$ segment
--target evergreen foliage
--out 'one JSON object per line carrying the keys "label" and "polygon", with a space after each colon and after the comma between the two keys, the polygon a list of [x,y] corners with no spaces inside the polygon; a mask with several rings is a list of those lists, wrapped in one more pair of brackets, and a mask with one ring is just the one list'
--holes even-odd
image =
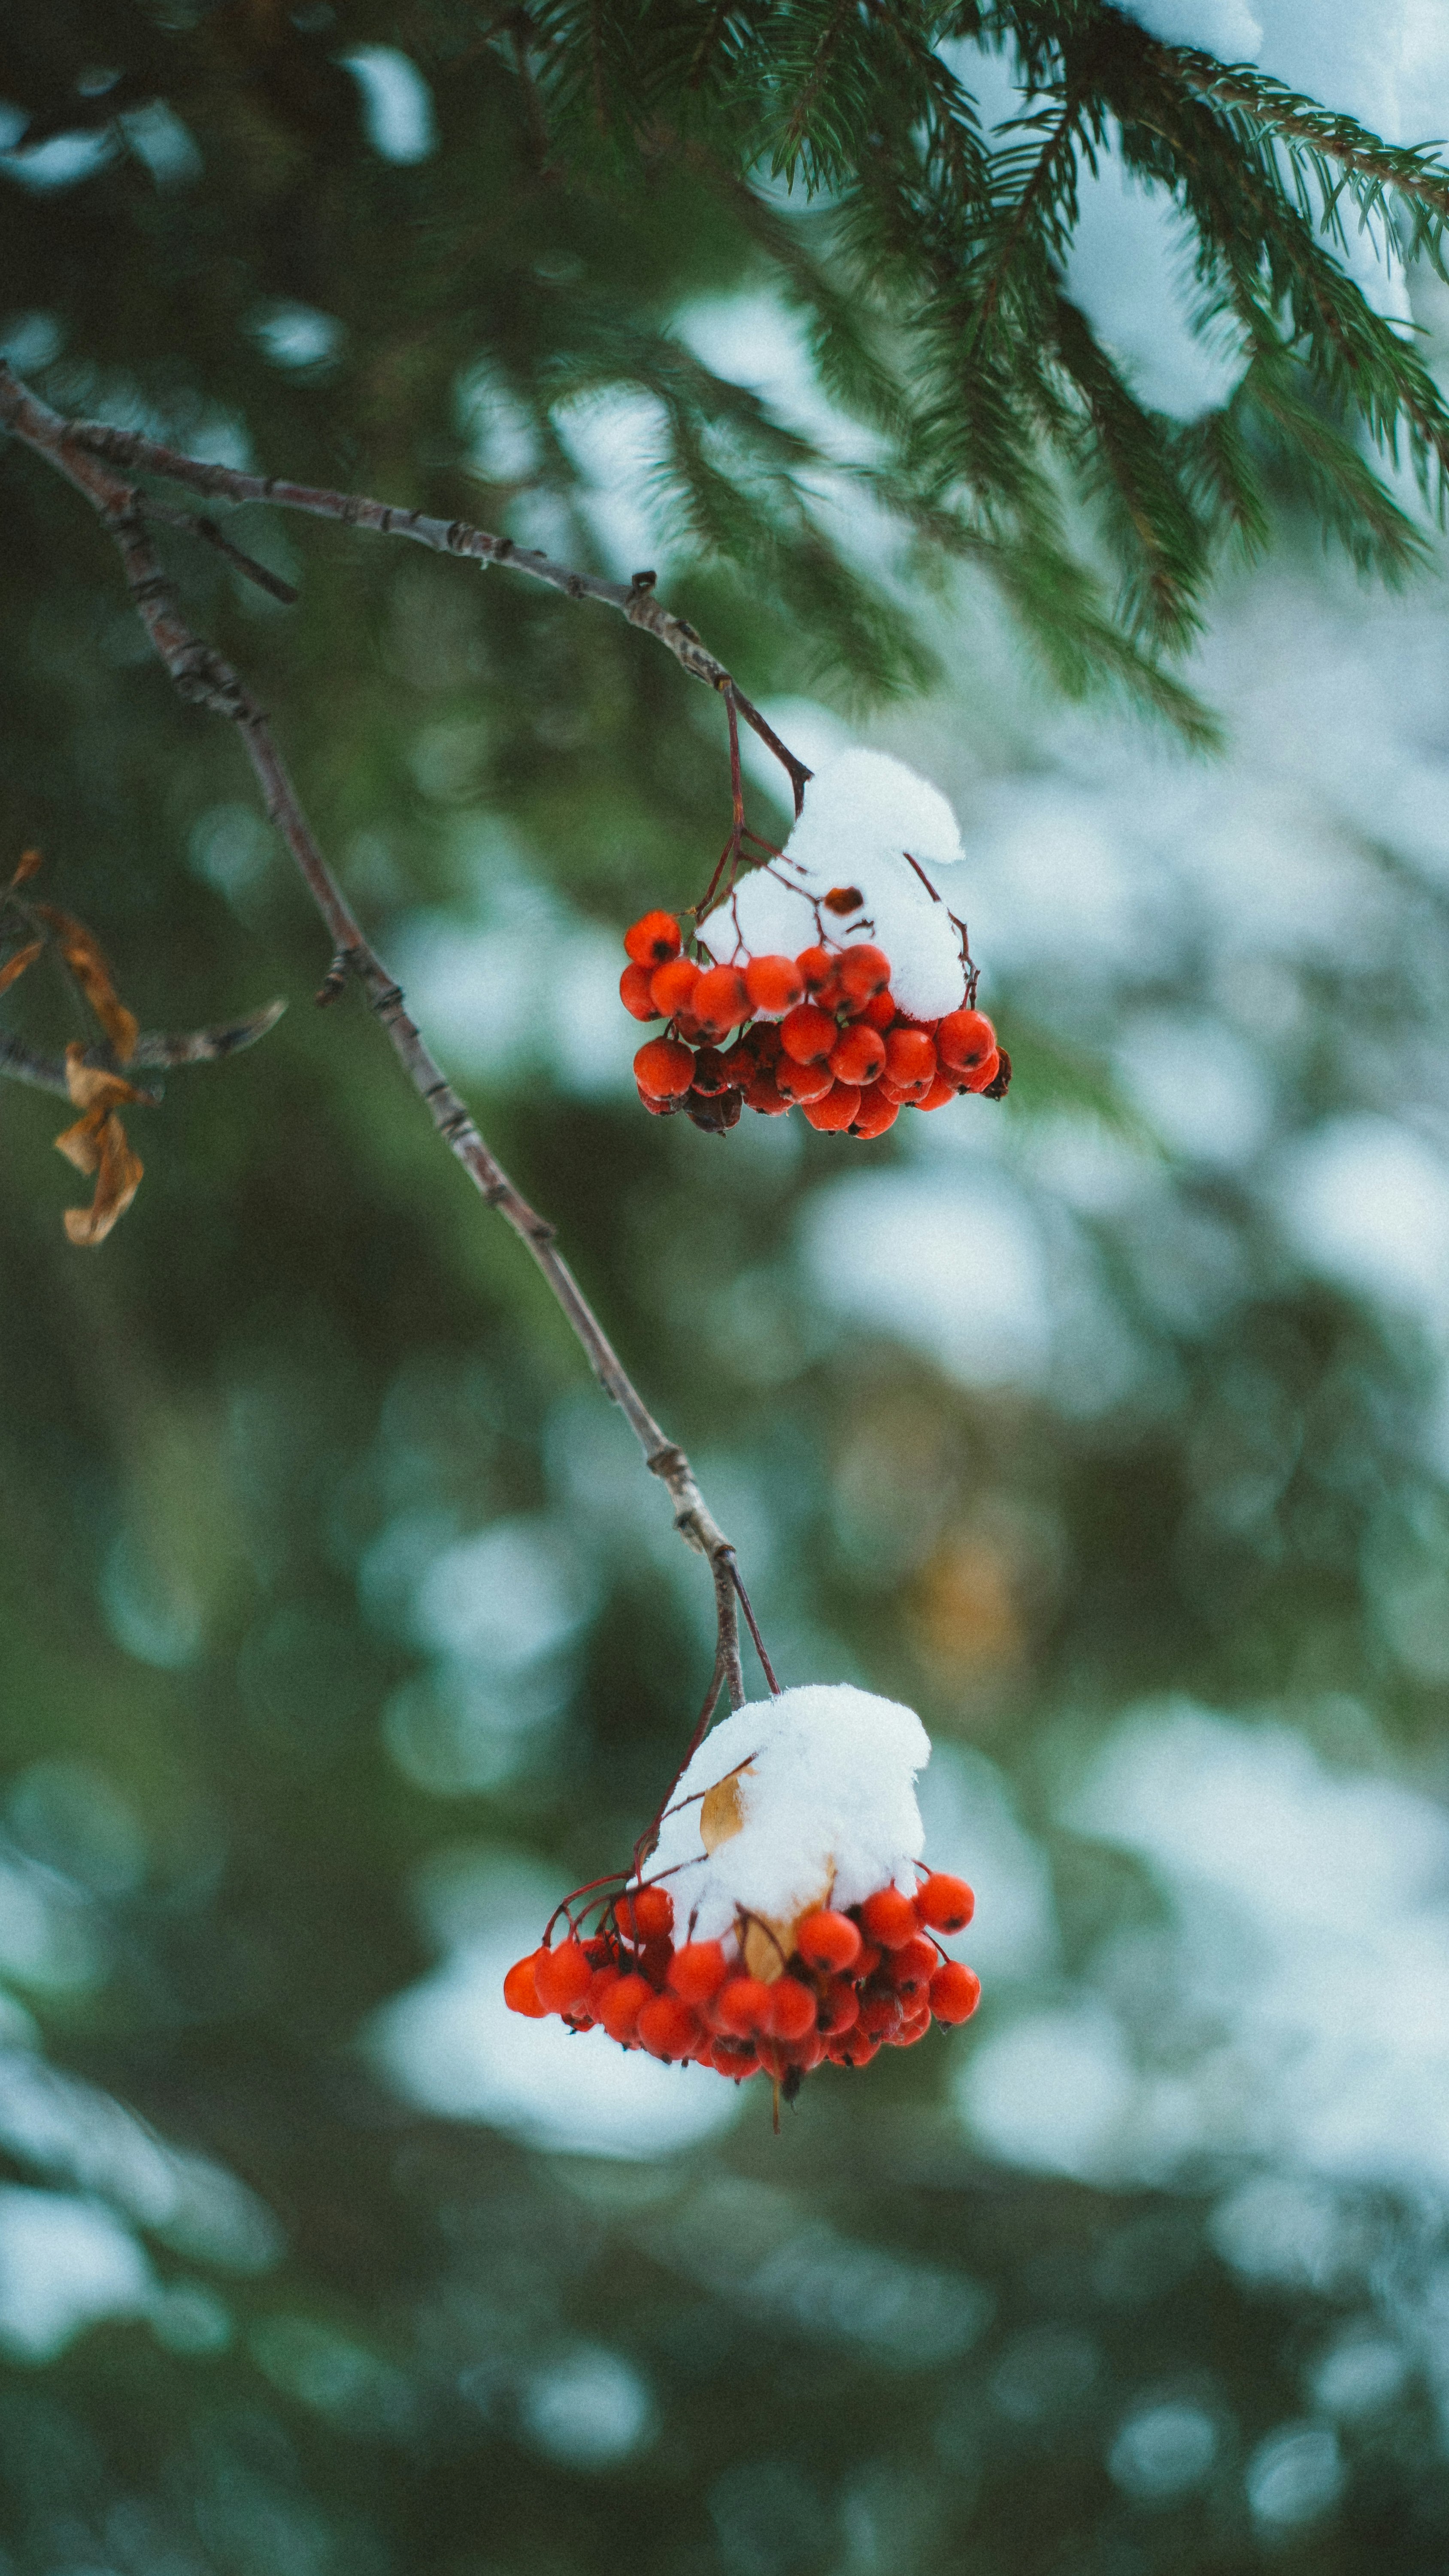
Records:
{"label": "evergreen foliage", "polygon": [[[842,475],[912,540],[916,580],[956,557],[988,573],[1062,685],[1126,685],[1199,737],[1211,728],[1170,665],[1196,632],[1215,552],[1225,538],[1257,550],[1285,483],[1360,566],[1398,576],[1421,555],[1424,529],[1395,480],[1406,468],[1431,514],[1442,511],[1449,415],[1409,333],[1383,318],[1342,262],[1356,225],[1392,258],[1441,260],[1449,177],[1431,149],[1395,147],[1256,71],[1160,40],[1107,0],[938,5],[938,0],[555,0],[493,16],[462,0],[414,0],[413,7],[156,9],[100,3],[78,17],[17,13],[4,31],[0,84],[29,116],[20,158],[82,127],[123,154],[75,203],[6,197],[16,293],[28,261],[21,234],[58,218],[78,252],[99,209],[184,284],[208,262],[208,313],[188,311],[187,364],[145,390],[165,410],[188,373],[214,401],[239,391],[238,325],[279,268],[307,302],[308,249],[335,219],[357,108],[338,43],[402,39],[438,90],[443,146],[435,165],[376,174],[355,247],[362,376],[333,414],[365,446],[404,383],[488,356],[481,406],[522,426],[529,462],[495,470],[501,508],[522,482],[569,488],[568,407],[609,392],[653,407],[657,487],[671,504],[679,556],[809,634],[816,663],[877,692],[918,683],[926,663],[898,591],[851,561],[828,496]],[[1109,154],[1182,217],[1195,328],[1241,352],[1241,371],[1222,406],[1186,423],[1147,406],[1067,288],[1081,177]],[[719,282],[746,258],[797,313],[824,388],[860,433],[850,458],[830,457],[757,397],[698,361],[670,326],[677,295]],[[200,144],[201,179],[157,193],[135,165],[158,98]],[[121,309],[90,309],[79,345],[147,374]],[[998,56],[1021,86],[1021,112],[995,127],[977,95]],[[500,243],[541,254],[529,296],[496,296]],[[433,444],[433,477],[463,462],[457,422]],[[109,86],[84,85],[97,60],[121,67]]]}

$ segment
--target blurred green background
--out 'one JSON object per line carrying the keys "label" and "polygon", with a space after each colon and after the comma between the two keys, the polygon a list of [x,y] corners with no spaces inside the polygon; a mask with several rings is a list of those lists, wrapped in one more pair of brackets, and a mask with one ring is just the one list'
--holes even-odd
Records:
{"label": "blurred green background", "polygon": [[[184,539],[163,539],[189,605],[268,703],[325,847],[495,1147],[539,1206],[734,1537],[781,1677],[854,1679],[919,1707],[938,1748],[923,1789],[934,1859],[975,1879],[984,2007],[969,2031],[810,2082],[776,2140],[764,2097],[506,2019],[497,1980],[559,1893],[625,1856],[687,1737],[711,1657],[709,1591],[521,1250],[450,1164],[360,1006],[313,1011],[326,948],[225,728],[173,699],[87,510],[30,456],[4,449],[2,865],[38,843],[45,896],[93,925],[144,1024],[183,1028],[286,997],[277,1032],[133,1117],[146,1181],[103,1252],[68,1248],[60,1104],[10,1085],[0,1100],[0,2567],[7,2576],[887,2576],[1154,2576],[1170,2569],[1442,2570],[1449,2545],[1449,1829],[1445,1822],[1449,1359],[1449,624],[1437,578],[1397,603],[1331,578],[1285,526],[1275,569],[1224,589],[1194,678],[1230,728],[1222,764],[1039,693],[987,597],[900,583],[784,310],[716,202],[665,180],[632,207],[539,170],[509,66],[481,40],[417,75],[391,13],[231,6],[190,24],[102,5],[8,18],[0,87],[51,127],[0,159],[4,354],[60,407],[142,424],[206,454],[470,517],[620,574],[646,562],[807,758],[862,726],[951,791],[966,829],[972,943],[1018,1072],[1008,1104],[968,1103],[865,1148],[749,1119],[725,1142],[639,1114],[615,987],[626,920],[700,891],[728,820],[720,710],[621,619],[400,547],[248,511],[228,525],[303,594],[283,612]],[[755,579],[700,543],[648,438],[651,371],[671,329],[742,476],[811,438],[817,508],[938,676],[862,712],[811,625],[816,539],[797,529]],[[56,1044],[65,997],[35,973],[5,1001],[5,1027]]]}

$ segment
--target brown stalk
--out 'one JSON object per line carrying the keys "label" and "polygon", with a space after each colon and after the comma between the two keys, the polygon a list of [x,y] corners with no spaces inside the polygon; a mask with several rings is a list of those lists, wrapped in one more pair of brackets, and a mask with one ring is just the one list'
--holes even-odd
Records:
{"label": "brown stalk", "polygon": [[270,502],[416,539],[441,551],[513,564],[571,595],[604,600],[659,637],[687,670],[724,694],[788,768],[799,806],[809,771],[787,751],[689,627],[660,607],[646,581],[624,588],[514,550],[510,541],[357,498],[239,474],[188,458],[133,433],[69,421],[39,398],[0,360],[0,426],[58,471],[90,502],[118,548],[131,598],[180,697],[237,725],[270,818],[283,837],[327,930],[334,951],[332,977],[357,981],[443,1139],[487,1203],[503,1216],[537,1263],[607,1395],[621,1407],[651,1472],[668,1488],[680,1536],[710,1563],[715,1590],[718,1644],[702,1731],[722,1683],[734,1706],[743,1703],[734,1549],[708,1510],[684,1450],[668,1439],[642,1399],[556,1245],[554,1228],[528,1205],[490,1149],[405,1008],[403,994],[366,938],[328,866],[298,798],[264,709],[236,671],[186,623],[146,530],[146,502],[113,467],[138,466],[217,497]]}

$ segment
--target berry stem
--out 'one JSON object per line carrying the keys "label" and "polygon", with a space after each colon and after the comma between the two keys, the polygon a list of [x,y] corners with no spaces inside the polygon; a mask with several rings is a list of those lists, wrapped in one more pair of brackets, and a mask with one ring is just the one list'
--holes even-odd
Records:
{"label": "berry stem", "polygon": [[[743,1701],[733,1548],[706,1505],[685,1450],[669,1440],[641,1397],[557,1245],[554,1228],[523,1198],[444,1075],[404,1005],[404,995],[365,936],[322,853],[261,704],[237,672],[185,620],[147,532],[141,495],[111,465],[137,467],[227,499],[273,501],[491,561],[513,560],[511,542],[361,500],[211,467],[131,432],[67,419],[41,400],[0,360],[0,427],[48,464],[88,500],[118,548],[132,601],[179,696],[237,725],[269,818],[281,834],[326,927],[334,954],[331,982],[351,979],[359,986],[442,1137],[483,1198],[510,1226],[538,1265],[608,1397],[618,1404],[641,1446],[647,1468],[667,1487],[680,1537],[710,1563],[716,1600],[717,1646],[711,1688],[690,1751],[700,1742],[722,1685],[736,1707]],[[737,709],[769,745],[791,774],[798,809],[809,772],[783,746],[693,634],[644,592],[569,573],[539,557],[519,556],[519,566],[577,595],[603,597],[665,640],[687,669],[725,693],[733,747],[732,776],[738,777]]]}

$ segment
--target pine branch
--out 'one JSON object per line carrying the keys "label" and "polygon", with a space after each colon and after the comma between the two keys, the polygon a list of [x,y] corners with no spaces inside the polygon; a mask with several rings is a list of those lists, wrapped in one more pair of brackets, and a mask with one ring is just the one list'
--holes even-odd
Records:
{"label": "pine branch", "polygon": [[1333,162],[1352,186],[1361,210],[1390,219],[1387,201],[1390,191],[1407,202],[1414,230],[1404,256],[1423,249],[1439,265],[1439,248],[1449,217],[1449,176],[1433,163],[1437,145],[1400,146],[1385,142],[1346,116],[1327,109],[1250,66],[1226,66],[1195,48],[1162,46],[1159,52],[1174,64],[1186,88],[1235,114],[1245,134],[1270,134],[1290,148],[1303,147],[1317,178],[1326,210],[1338,193],[1327,166]]}

